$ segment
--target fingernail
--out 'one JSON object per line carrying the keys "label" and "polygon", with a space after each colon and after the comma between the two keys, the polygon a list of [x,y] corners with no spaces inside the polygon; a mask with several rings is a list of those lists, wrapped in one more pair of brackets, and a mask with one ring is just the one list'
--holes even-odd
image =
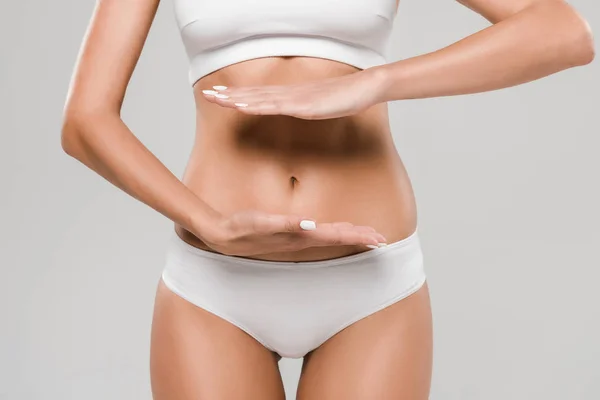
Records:
{"label": "fingernail", "polygon": [[242,107],[246,107],[249,105],[246,103],[234,103],[235,106]]}
{"label": "fingernail", "polygon": [[375,245],[366,245],[366,247],[373,249],[377,249],[379,247]]}
{"label": "fingernail", "polygon": [[302,220],[300,223],[300,225],[301,229],[306,230],[315,230],[316,228],[316,224],[314,221],[308,220]]}
{"label": "fingernail", "polygon": [[227,95],[222,94],[218,93],[214,95],[215,97],[225,99],[230,97]]}
{"label": "fingernail", "polygon": [[205,94],[212,95],[216,95],[218,92],[214,90],[203,90],[201,91]]}
{"label": "fingernail", "polygon": [[216,90],[226,90],[227,88],[227,86],[217,85],[212,87]]}
{"label": "fingernail", "polygon": [[383,247],[387,246],[387,243],[378,243],[378,247]]}

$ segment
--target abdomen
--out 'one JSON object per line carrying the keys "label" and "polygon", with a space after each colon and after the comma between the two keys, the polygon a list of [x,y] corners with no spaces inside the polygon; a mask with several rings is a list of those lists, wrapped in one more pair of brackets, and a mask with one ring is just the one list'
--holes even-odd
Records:
{"label": "abdomen", "polygon": [[[396,150],[389,127],[386,103],[378,104],[359,114],[341,118],[321,120],[304,120],[288,116],[261,116],[249,115],[205,101],[200,91],[216,85],[233,86],[283,84],[356,72],[354,67],[328,60],[301,58],[286,59],[264,58],[235,64],[204,77],[195,87],[197,107],[197,138],[183,180],[188,187],[212,207],[225,215],[247,209],[255,209],[268,212],[301,214],[321,222],[347,222],[374,227],[392,243],[409,235],[416,227],[416,208],[410,180]],[[261,258],[297,261],[332,258],[355,253],[358,249],[343,246],[339,247],[307,249],[293,254],[274,254]],[[196,241],[197,247],[204,247],[201,242]]]}

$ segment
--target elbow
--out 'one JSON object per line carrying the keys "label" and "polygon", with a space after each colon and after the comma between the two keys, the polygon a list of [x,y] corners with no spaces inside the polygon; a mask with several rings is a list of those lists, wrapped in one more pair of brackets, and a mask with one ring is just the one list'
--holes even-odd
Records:
{"label": "elbow", "polygon": [[83,136],[87,126],[91,125],[90,118],[85,114],[72,111],[68,111],[63,114],[61,129],[60,142],[63,151],[68,155],[80,160],[83,140]]}
{"label": "elbow", "polygon": [[[571,12],[570,23],[566,25],[566,30],[564,34],[565,39],[564,43],[565,53],[570,54],[569,60],[572,66],[582,66],[591,63],[595,57],[595,45],[592,31],[588,22],[571,6],[567,5]],[[568,15],[566,12],[562,15]]]}
{"label": "elbow", "polygon": [[62,118],[61,135],[61,146],[63,151],[68,155],[76,158],[76,150],[79,146],[76,144],[79,142],[78,138],[81,124],[77,118],[69,113],[65,113]]}
{"label": "elbow", "polygon": [[582,32],[579,39],[578,43],[578,47],[580,48],[578,61],[578,65],[585,65],[590,63],[594,60],[595,56],[595,45],[593,35],[590,27],[586,20],[582,20]]}
{"label": "elbow", "polygon": [[95,113],[82,110],[79,106],[76,110],[74,107],[66,107],[62,117],[61,132],[61,146],[63,151],[68,155],[77,159],[81,159],[83,150],[85,149],[85,136],[91,134],[90,127],[99,123],[98,118]]}

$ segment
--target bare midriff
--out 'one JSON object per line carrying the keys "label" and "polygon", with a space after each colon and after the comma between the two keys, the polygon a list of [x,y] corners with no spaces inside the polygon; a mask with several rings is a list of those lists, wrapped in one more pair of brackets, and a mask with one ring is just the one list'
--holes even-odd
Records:
{"label": "bare midriff", "polygon": [[[210,206],[224,215],[250,209],[280,214],[300,214],[320,222],[343,222],[371,226],[386,237],[389,244],[407,237],[417,228],[417,212],[412,186],[394,143],[390,129],[387,103],[380,103],[360,113],[345,117],[321,120],[306,120],[284,115],[250,115],[206,101],[201,91],[218,84],[228,87],[291,84],[354,73],[360,69],[343,63],[318,58],[294,57],[266,57],[240,62],[218,70],[198,80],[194,86],[197,116],[196,139],[182,180],[187,187]],[[251,258],[278,261],[314,261],[341,257],[367,250],[364,246],[330,246],[309,248],[295,252],[261,254]],[[176,232],[186,242],[201,249],[213,251],[198,238],[177,224]]]}

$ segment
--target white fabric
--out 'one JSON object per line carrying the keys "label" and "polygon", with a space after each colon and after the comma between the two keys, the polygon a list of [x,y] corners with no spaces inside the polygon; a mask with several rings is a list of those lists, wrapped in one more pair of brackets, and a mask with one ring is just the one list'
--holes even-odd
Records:
{"label": "white fabric", "polygon": [[346,63],[364,69],[386,63],[389,41],[396,13],[396,0],[304,0],[300,1],[270,0],[173,0],[175,15],[184,45],[190,61],[189,80],[192,85],[200,78],[216,70],[235,63],[255,58],[274,56],[306,56],[324,58]]}
{"label": "white fabric", "polygon": [[230,322],[246,332],[269,349],[283,357],[300,358],[349,325],[408,296],[420,288],[426,280],[420,243],[416,230],[411,236],[383,247],[348,256],[321,261],[297,262],[264,261],[224,255],[203,250],[190,245],[173,233],[166,256],[166,264],[161,278],[169,289],[188,301]]}

